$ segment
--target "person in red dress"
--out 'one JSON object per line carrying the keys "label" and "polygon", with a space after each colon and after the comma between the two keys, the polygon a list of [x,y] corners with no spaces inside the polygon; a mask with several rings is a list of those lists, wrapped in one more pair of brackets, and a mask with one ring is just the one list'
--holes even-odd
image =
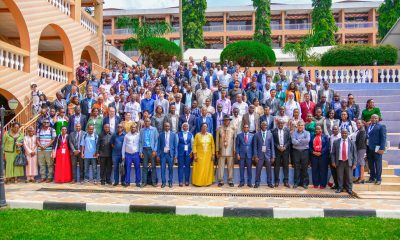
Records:
{"label": "person in red dress", "polygon": [[55,183],[64,183],[71,182],[72,180],[72,166],[69,153],[67,128],[64,125],[61,129],[61,134],[60,134],[56,137],[53,152],[55,156],[55,177],[54,179]]}

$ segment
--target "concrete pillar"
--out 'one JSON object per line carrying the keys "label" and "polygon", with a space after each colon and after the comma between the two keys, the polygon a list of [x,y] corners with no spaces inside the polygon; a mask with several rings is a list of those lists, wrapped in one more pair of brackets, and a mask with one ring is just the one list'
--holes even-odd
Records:
{"label": "concrete pillar", "polygon": [[226,28],[227,24],[227,13],[224,12],[223,15],[223,29],[224,33],[226,33],[227,27]]}
{"label": "concrete pillar", "polygon": [[111,44],[114,45],[114,38],[115,22],[115,17],[113,17],[115,16],[111,17]]}
{"label": "concrete pillar", "polygon": [[101,3],[102,4],[97,4],[95,7],[95,15],[94,17],[96,21],[97,21],[99,25],[98,24],[98,29],[97,33],[98,37],[102,37],[103,31],[103,4]]}
{"label": "concrete pillar", "polygon": [[71,16],[75,21],[80,22],[81,16],[81,0],[75,0],[73,4],[71,6]]}
{"label": "concrete pillar", "polygon": [[[285,29],[285,19],[286,13],[285,11],[281,11],[281,19],[280,23],[281,25],[281,29],[284,33],[286,31],[284,31]],[[286,36],[287,35],[283,34],[281,36],[281,47],[282,49],[285,45]]]}

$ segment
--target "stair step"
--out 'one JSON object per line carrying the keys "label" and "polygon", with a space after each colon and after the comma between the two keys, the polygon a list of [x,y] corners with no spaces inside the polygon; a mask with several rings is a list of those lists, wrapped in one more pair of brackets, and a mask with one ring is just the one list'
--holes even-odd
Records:
{"label": "stair step", "polygon": [[395,169],[393,168],[387,167],[383,167],[382,171],[382,175],[394,175],[395,171]]}
{"label": "stair step", "polygon": [[400,183],[394,183],[386,182],[382,182],[382,184],[381,185],[369,184],[354,184],[353,186],[353,190],[357,192],[358,191],[400,191]]}
{"label": "stair step", "polygon": [[[384,174],[386,175],[382,175],[382,182],[389,183],[400,183],[400,176],[394,175],[388,175]],[[368,179],[369,178],[369,174],[365,174],[365,179]]]}

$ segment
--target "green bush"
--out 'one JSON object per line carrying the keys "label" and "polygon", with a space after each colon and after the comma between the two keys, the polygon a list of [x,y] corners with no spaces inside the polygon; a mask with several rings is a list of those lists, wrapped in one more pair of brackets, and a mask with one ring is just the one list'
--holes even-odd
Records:
{"label": "green bush", "polygon": [[274,51],[269,47],[259,42],[255,41],[240,41],[238,42],[232,43],[225,47],[220,56],[220,60],[222,64],[226,60],[232,61],[241,65],[242,66],[251,66],[252,61],[255,67],[268,66],[273,66],[276,61],[276,57]]}
{"label": "green bush", "polygon": [[168,40],[164,38],[150,37],[140,42],[138,47],[141,53],[145,58],[147,60],[153,62],[154,67],[163,64],[164,66],[168,65],[172,57],[176,55],[179,60],[183,57],[182,56],[180,48],[175,43]]}
{"label": "green bush", "polygon": [[373,65],[376,60],[378,65],[393,65],[396,63],[398,55],[396,48],[390,45],[382,45],[376,46],[356,44],[352,44],[348,45],[339,45],[332,48],[321,56],[321,66],[362,66]]}

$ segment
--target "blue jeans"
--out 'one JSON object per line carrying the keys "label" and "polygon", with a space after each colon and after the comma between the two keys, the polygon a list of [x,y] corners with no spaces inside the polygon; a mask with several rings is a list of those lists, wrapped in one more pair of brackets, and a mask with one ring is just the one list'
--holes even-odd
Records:
{"label": "blue jeans", "polygon": [[244,184],[245,183],[245,179],[244,175],[245,171],[245,166],[247,169],[247,184],[251,184],[252,182],[252,160],[251,158],[243,157],[244,158],[240,158],[239,162],[240,168],[240,184]]}
{"label": "blue jeans", "polygon": [[185,177],[185,183],[189,183],[190,177],[190,173],[191,169],[190,165],[191,163],[191,159],[189,155],[178,156],[178,177],[179,183],[183,183],[183,174]]}
{"label": "blue jeans", "polygon": [[[120,183],[119,182],[119,165],[122,161],[122,156],[123,155],[119,156],[112,155],[113,166],[114,182],[116,184]],[[121,182],[124,183],[125,177],[126,176],[121,176]]]}
{"label": "blue jeans", "polygon": [[125,182],[126,184],[130,184],[131,170],[132,161],[134,163],[135,173],[135,182],[136,184],[140,184],[141,180],[141,176],[140,161],[139,153],[129,154],[131,153],[125,153]]}
{"label": "blue jeans", "polygon": [[96,159],[94,158],[85,158],[84,161],[84,166],[85,172],[84,177],[85,175],[85,180],[89,180],[89,169],[90,163],[92,166],[92,176],[93,180],[97,180],[97,166]]}
{"label": "blue jeans", "polygon": [[165,184],[166,182],[166,178],[165,173],[166,169],[166,165],[168,162],[168,168],[169,174],[168,183],[172,183],[173,181],[173,160],[169,153],[162,153],[160,157],[161,163],[161,176],[162,184]]}

